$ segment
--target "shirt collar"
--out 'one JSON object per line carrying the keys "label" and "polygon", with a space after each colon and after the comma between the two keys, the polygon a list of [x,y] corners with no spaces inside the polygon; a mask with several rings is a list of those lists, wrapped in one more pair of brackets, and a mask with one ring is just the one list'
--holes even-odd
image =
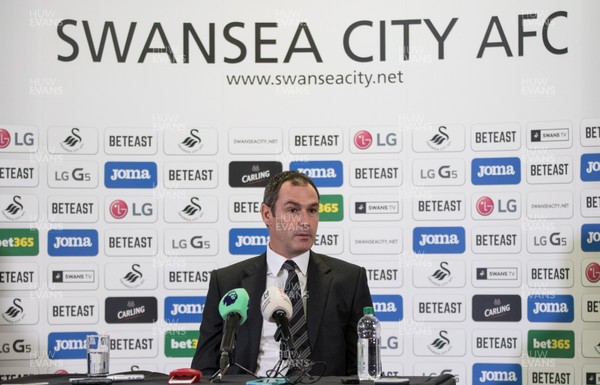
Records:
{"label": "shirt collar", "polygon": [[[283,265],[287,259],[284,257],[278,254],[269,247],[267,247],[266,258],[267,260],[268,272],[274,276],[277,277],[282,269]],[[304,253],[293,258],[293,260],[297,265],[299,270],[302,275],[306,276],[310,254],[310,250]]]}

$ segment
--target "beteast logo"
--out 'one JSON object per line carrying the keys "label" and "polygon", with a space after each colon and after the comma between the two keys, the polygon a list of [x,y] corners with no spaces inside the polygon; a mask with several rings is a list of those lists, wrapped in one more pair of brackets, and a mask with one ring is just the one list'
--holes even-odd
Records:
{"label": "beteast logo", "polygon": [[249,161],[235,161],[229,163],[229,185],[232,187],[265,187],[271,178],[282,171],[282,162],[260,161],[253,162]]}
{"label": "beteast logo", "polygon": [[0,150],[6,150],[2,152],[37,152],[37,128],[31,127],[18,127],[0,127]]}
{"label": "beteast logo", "polygon": [[600,181],[600,154],[581,154],[580,169],[580,176],[581,180],[585,182],[589,182]]}
{"label": "beteast logo", "polygon": [[187,297],[166,297],[164,302],[165,314],[164,318],[166,323],[193,323],[197,324],[202,322],[202,313],[204,309],[206,298],[205,296],[189,296]]}
{"label": "beteast logo", "polygon": [[340,187],[343,183],[343,165],[341,161],[295,161],[290,163],[290,170],[295,170],[306,175],[311,178],[317,187]]}
{"label": "beteast logo", "polygon": [[105,321],[110,324],[133,323],[153,323],[157,321],[158,317],[157,299],[154,297],[109,297],[105,299]]}
{"label": "beteast logo", "polygon": [[107,162],[105,165],[104,182],[106,188],[136,188],[151,189],[156,187],[157,183],[157,165],[153,162]]}
{"label": "beteast logo", "polygon": [[86,335],[97,335],[96,332],[89,331],[87,332],[55,332],[48,334],[48,357],[53,360],[64,359],[85,359],[87,355],[86,352]]}
{"label": "beteast logo", "polygon": [[600,264],[596,263],[597,262],[592,262],[587,265],[585,269],[585,276],[587,280],[591,283],[596,283],[600,281]]}
{"label": "beteast logo", "polygon": [[572,322],[574,319],[574,310],[573,306],[574,302],[573,296],[569,295],[530,295],[528,298],[528,320],[531,322]]}
{"label": "beteast logo", "polygon": [[481,322],[517,322],[521,320],[521,297],[518,295],[475,295],[472,299],[472,317],[474,321]]}
{"label": "beteast logo", "polygon": [[36,187],[39,183],[39,166],[38,162],[31,160],[22,161],[20,160],[8,160],[4,159],[0,167],[0,187],[8,187],[12,188],[19,187]]}
{"label": "beteast logo", "polygon": [[581,228],[581,247],[584,252],[593,252],[600,251],[600,224],[584,224]]}
{"label": "beteast logo", "polygon": [[96,196],[75,195],[65,196],[49,196],[47,204],[48,211],[48,215],[50,222],[59,223],[95,223],[98,219],[98,202]]}
{"label": "beteast logo", "polygon": [[473,185],[506,185],[519,184],[521,180],[521,166],[520,159],[516,157],[510,158],[477,158],[472,160],[471,180]]}
{"label": "beteast logo", "polygon": [[457,254],[464,253],[465,249],[465,231],[463,227],[415,227],[413,230],[413,250],[415,253],[432,254]]}
{"label": "beteast logo", "polygon": [[98,234],[97,230],[80,230],[70,229],[68,230],[50,230],[48,233],[48,254],[51,256],[77,256],[81,257],[86,256],[96,256],[98,253]]}
{"label": "beteast logo", "polygon": [[403,299],[401,295],[372,295],[372,300],[375,314],[379,320],[383,322],[390,321],[401,321],[403,318]]}
{"label": "beteast logo", "polygon": [[266,249],[269,239],[268,229],[264,228],[232,228],[229,232],[229,252],[234,255],[262,254]]}
{"label": "beteast logo", "polygon": [[502,385],[506,384],[511,385],[522,385],[522,367],[518,364],[506,364],[484,363],[477,363],[473,365],[472,372],[472,385]]}

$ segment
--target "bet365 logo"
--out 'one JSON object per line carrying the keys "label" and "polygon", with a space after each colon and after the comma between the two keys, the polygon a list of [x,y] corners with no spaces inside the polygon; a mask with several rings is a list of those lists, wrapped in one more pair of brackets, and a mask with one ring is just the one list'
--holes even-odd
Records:
{"label": "bet365 logo", "polygon": [[335,195],[321,195],[320,199],[319,208],[319,221],[343,221],[343,199],[342,195],[337,194]]}
{"label": "bet365 logo", "polygon": [[574,332],[567,330],[529,330],[528,335],[528,353],[529,357],[558,358],[573,358],[575,349]]}
{"label": "bet365 logo", "polygon": [[39,236],[37,229],[0,229],[0,256],[33,256],[38,255],[39,249],[39,244],[38,240]]}

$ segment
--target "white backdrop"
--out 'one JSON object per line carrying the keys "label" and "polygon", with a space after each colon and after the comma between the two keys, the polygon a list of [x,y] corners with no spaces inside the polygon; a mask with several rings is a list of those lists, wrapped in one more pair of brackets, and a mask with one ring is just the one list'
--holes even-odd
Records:
{"label": "white backdrop", "polygon": [[[600,383],[599,344],[597,225],[599,105],[598,3],[590,1],[562,2],[432,2],[385,1],[367,5],[360,2],[210,2],[1,2],[0,7],[0,235],[0,365],[3,379],[58,370],[85,371],[80,337],[90,332],[109,332],[114,341],[110,371],[128,370],[132,365],[159,372],[189,366],[210,271],[264,250],[264,227],[256,210],[262,187],[237,187],[252,175],[257,179],[281,168],[299,167],[317,178],[325,197],[316,250],[366,266],[378,314],[383,320],[384,372],[391,374],[419,375],[449,370],[459,374],[461,383]],[[9,242],[25,237],[38,246],[19,248]],[[113,165],[119,170],[117,175],[141,178],[111,181]],[[239,239],[255,247],[234,247]],[[180,144],[190,136],[191,148]]]}

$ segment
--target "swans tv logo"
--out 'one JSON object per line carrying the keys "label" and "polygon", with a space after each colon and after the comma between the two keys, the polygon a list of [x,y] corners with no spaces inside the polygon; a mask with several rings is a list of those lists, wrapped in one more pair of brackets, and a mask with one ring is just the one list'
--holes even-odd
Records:
{"label": "swans tv logo", "polygon": [[481,322],[517,322],[521,320],[521,297],[518,295],[475,295],[472,299],[472,317],[474,321]]}
{"label": "swans tv logo", "polygon": [[519,158],[514,157],[512,158],[478,158],[472,160],[471,180],[474,185],[508,185],[519,184],[521,180],[521,166]]}
{"label": "swans tv logo", "polygon": [[48,357],[53,360],[64,359],[85,359],[87,355],[86,352],[86,335],[97,335],[97,332],[86,331],[88,332],[60,332],[50,333],[48,336]]}
{"label": "swans tv logo", "polygon": [[202,322],[202,313],[204,309],[206,298],[205,296],[201,296],[195,297],[191,296],[189,297],[167,297],[164,302],[165,314],[165,322],[170,323],[193,323],[197,324]]}
{"label": "swans tv logo", "polygon": [[531,322],[573,322],[574,318],[574,298],[570,295],[547,295],[543,296],[539,295],[532,295],[528,297],[528,320]]}
{"label": "swans tv logo", "polygon": [[260,228],[234,228],[229,231],[229,250],[230,254],[237,255],[260,254],[265,252],[269,239],[268,230]]}
{"label": "swans tv logo", "polygon": [[403,300],[402,296],[398,295],[373,295],[372,300],[375,314],[379,320],[384,322],[389,321],[401,321],[403,318]]}
{"label": "swans tv logo", "polygon": [[105,301],[105,322],[111,324],[134,323],[153,323],[157,321],[158,315],[157,299],[154,297],[108,297]]}
{"label": "swans tv logo", "polygon": [[463,227],[417,227],[413,229],[413,250],[415,253],[430,254],[457,254],[464,253],[465,249],[465,231]]}
{"label": "swans tv logo", "polygon": [[477,363],[473,365],[472,374],[472,385],[522,385],[522,367],[518,364],[505,364],[483,363]]}
{"label": "swans tv logo", "polygon": [[95,230],[50,230],[48,233],[48,254],[51,256],[96,256],[98,253],[98,232]]}
{"label": "swans tv logo", "polygon": [[343,166],[341,161],[299,161],[290,163],[290,170],[295,170],[306,175],[311,178],[317,187],[340,187],[343,183]]}
{"label": "swans tv logo", "polygon": [[130,188],[151,189],[156,187],[157,183],[157,165],[153,162],[106,162],[105,167],[104,178],[105,188]]}

